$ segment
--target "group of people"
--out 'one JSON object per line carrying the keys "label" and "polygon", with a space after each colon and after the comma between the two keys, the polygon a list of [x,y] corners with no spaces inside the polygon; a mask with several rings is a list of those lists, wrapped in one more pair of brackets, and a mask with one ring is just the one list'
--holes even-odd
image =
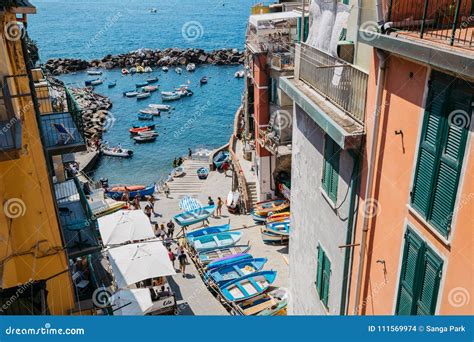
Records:
{"label": "group of people", "polygon": [[[172,165],[174,169],[175,168],[178,167],[183,164],[184,160],[182,157],[178,157],[180,158],[174,158]],[[192,155],[193,153],[191,148],[188,148],[188,159],[192,159]]]}
{"label": "group of people", "polygon": [[220,217],[222,214],[222,210],[223,202],[221,198],[222,197],[218,197],[217,202],[217,204],[215,204],[215,203],[211,196],[209,196],[208,199],[208,204],[209,206],[216,205],[216,210],[215,213],[214,217]]}

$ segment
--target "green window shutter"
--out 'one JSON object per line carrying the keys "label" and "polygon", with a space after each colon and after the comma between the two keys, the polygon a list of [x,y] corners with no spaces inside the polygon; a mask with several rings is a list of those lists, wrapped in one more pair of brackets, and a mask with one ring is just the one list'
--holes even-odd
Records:
{"label": "green window shutter", "polygon": [[412,205],[424,218],[428,217],[430,207],[434,176],[436,171],[440,142],[442,138],[445,119],[443,117],[445,99],[447,95],[446,84],[435,79],[433,79],[430,85],[428,100],[427,101],[428,105],[425,112],[417,166],[416,169],[414,184],[412,191]]}
{"label": "green window shutter", "polygon": [[323,286],[322,291],[321,300],[328,309],[329,288],[330,280],[331,268],[331,264],[329,260],[325,254],[324,258],[323,275]]}
{"label": "green window shutter", "polygon": [[423,243],[420,238],[407,229],[405,236],[405,244],[403,254],[402,265],[396,312],[397,315],[412,315],[414,304],[414,298],[416,298],[416,274],[418,261],[423,247]]}
{"label": "green window shutter", "polygon": [[333,202],[336,202],[337,198],[338,183],[339,177],[339,158],[340,150],[337,144],[328,136],[326,136],[324,155],[323,178],[322,185],[329,197]]}
{"label": "green window shutter", "polygon": [[427,249],[421,264],[421,276],[419,280],[421,288],[420,287],[419,298],[416,307],[416,315],[434,315],[435,313],[441,275],[442,269],[442,260],[429,249]]}
{"label": "green window shutter", "polygon": [[472,101],[472,97],[460,87],[455,87],[451,93],[450,99],[451,107],[449,111],[451,114],[447,117],[446,124],[447,126],[441,151],[439,167],[433,188],[433,200],[432,209],[428,220],[443,236],[448,237],[453,214],[454,207],[459,181],[468,133],[471,111],[470,106]]}
{"label": "green window shutter", "polygon": [[317,248],[318,250],[317,270],[316,283],[317,291],[319,295],[321,295],[322,285],[323,264],[324,260],[324,252],[319,244]]}

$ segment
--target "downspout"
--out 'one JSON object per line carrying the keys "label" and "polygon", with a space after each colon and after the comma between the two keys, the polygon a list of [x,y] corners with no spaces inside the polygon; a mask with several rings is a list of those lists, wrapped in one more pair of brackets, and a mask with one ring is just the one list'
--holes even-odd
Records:
{"label": "downspout", "polygon": [[[373,116],[374,124],[370,153],[368,161],[368,173],[365,190],[364,214],[370,212],[372,190],[372,185],[375,172],[375,162],[378,140],[380,121],[380,115],[382,111],[382,102],[384,86],[386,62],[385,62],[388,55],[380,50],[376,50],[377,59],[379,60],[375,104]],[[361,295],[363,272],[364,267],[367,241],[367,235],[369,223],[369,215],[365,214],[363,217],[360,255],[357,274],[354,315],[359,313],[359,304]]]}
{"label": "downspout", "polygon": [[359,155],[351,150],[348,151],[353,161],[353,174],[351,178],[350,193],[350,200],[348,212],[348,217],[346,239],[346,246],[344,258],[344,269],[343,273],[345,276],[343,280],[341,296],[340,315],[347,315],[348,292],[350,279],[351,263],[351,257],[353,253],[353,246],[349,246],[353,244],[356,218],[357,214],[356,207],[357,195],[359,190],[360,180],[359,172],[360,170],[360,159]]}

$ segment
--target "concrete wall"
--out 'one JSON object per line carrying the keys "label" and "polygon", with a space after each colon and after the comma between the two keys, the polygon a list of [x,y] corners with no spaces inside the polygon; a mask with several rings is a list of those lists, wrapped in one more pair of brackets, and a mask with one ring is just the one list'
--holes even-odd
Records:
{"label": "concrete wall", "polygon": [[[324,133],[301,108],[295,105],[293,120],[292,186],[291,197],[292,233],[290,239],[290,291],[289,314],[298,315],[323,315],[328,314],[339,315],[343,275],[344,257],[345,249],[338,247],[345,244],[347,228],[347,215],[350,197],[347,193],[353,168],[352,158],[347,151],[341,151],[339,167],[338,199],[335,207],[341,207],[337,210],[334,209],[334,204],[330,203],[321,189],[321,178],[323,170]],[[320,301],[316,290],[317,250],[318,242],[323,247],[331,262],[331,274],[329,295],[328,312]]]}

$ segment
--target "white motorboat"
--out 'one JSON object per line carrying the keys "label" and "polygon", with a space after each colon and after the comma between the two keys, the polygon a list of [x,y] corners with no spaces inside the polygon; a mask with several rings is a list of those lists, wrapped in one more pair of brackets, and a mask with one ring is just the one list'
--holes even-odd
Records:
{"label": "white motorboat", "polygon": [[154,86],[148,85],[143,87],[142,86],[142,91],[145,92],[149,92],[147,93],[153,92],[157,90],[158,90],[158,86]]}
{"label": "white motorboat", "polygon": [[134,142],[141,143],[152,142],[156,140],[156,135],[138,135],[138,134],[132,138],[136,141]]}
{"label": "white motorboat", "polygon": [[145,99],[151,96],[151,93],[149,92],[144,92],[137,94],[137,100],[140,100]]}
{"label": "white motorboat", "polygon": [[123,148],[119,145],[115,147],[110,147],[107,145],[105,145],[101,147],[101,152],[105,155],[114,157],[118,157],[127,158],[132,157],[133,153],[133,150],[125,149]]}
{"label": "white motorboat", "polygon": [[136,91],[128,91],[130,92],[126,92],[123,94],[127,97],[135,97],[139,95],[140,93]]}
{"label": "white motorboat", "polygon": [[194,63],[190,63],[186,66],[186,70],[189,72],[191,72],[195,71],[196,67]]}
{"label": "white motorboat", "polygon": [[157,109],[163,111],[167,111],[171,110],[171,106],[170,105],[160,104],[149,104],[149,107],[153,109]]}
{"label": "white motorboat", "polygon": [[99,85],[103,83],[103,80],[99,79],[95,79],[97,80],[92,80],[90,83],[92,86]]}
{"label": "white motorboat", "polygon": [[102,75],[102,71],[100,70],[88,70],[87,73],[89,75]]}
{"label": "white motorboat", "polygon": [[242,70],[238,71],[234,74],[235,79],[236,78],[243,78],[245,74],[246,73]]}
{"label": "white motorboat", "polygon": [[148,130],[150,131],[145,131],[139,132],[138,131],[137,136],[148,137],[153,137],[153,136],[155,137],[159,135],[158,132],[157,132],[153,130]]}
{"label": "white motorboat", "polygon": [[175,71],[177,74],[181,74],[182,73],[182,69],[180,67],[176,67],[178,68],[175,68]]}
{"label": "white motorboat", "polygon": [[151,115],[160,116],[160,114],[161,114],[159,110],[154,108],[149,108],[145,109],[142,109],[138,111],[143,114],[147,114]]}
{"label": "white motorboat", "polygon": [[168,72],[169,68],[167,66],[163,66],[162,69],[163,72]]}
{"label": "white motorboat", "polygon": [[147,66],[146,68],[145,66],[144,72],[147,73],[151,73],[153,71],[151,67]]}

